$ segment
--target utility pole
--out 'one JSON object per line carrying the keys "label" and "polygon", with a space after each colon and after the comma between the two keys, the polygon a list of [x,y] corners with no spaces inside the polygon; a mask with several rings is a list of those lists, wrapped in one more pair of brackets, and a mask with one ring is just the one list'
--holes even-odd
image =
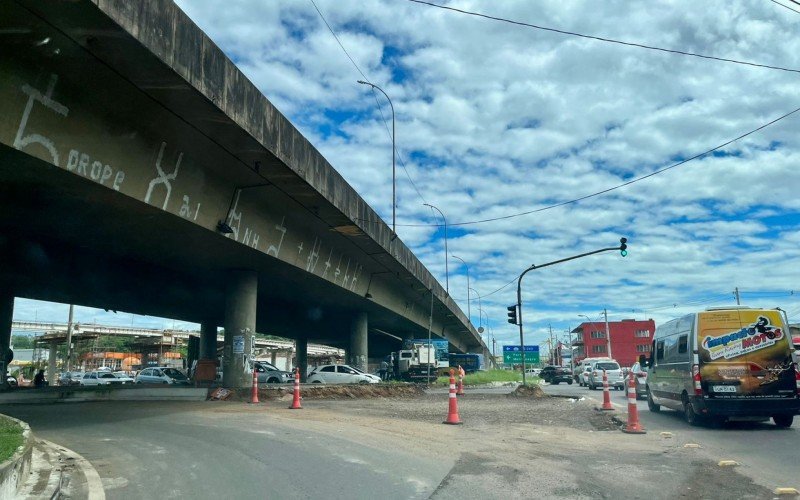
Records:
{"label": "utility pole", "polygon": [[556,365],[555,360],[556,356],[555,353],[555,346],[553,340],[552,330],[552,326],[548,323],[549,331],[550,342],[551,360],[551,364]]}
{"label": "utility pole", "polygon": [[734,293],[737,305],[740,305],[740,296],[739,294],[738,287],[735,287]]}
{"label": "utility pole", "polygon": [[74,305],[70,304],[69,307],[67,328],[66,341],[66,367],[65,371],[71,371],[72,345],[73,325]]}
{"label": "utility pole", "polygon": [[611,343],[609,325],[607,313],[607,309],[604,308],[605,326],[605,330],[607,341],[608,358],[613,358],[611,351]]}

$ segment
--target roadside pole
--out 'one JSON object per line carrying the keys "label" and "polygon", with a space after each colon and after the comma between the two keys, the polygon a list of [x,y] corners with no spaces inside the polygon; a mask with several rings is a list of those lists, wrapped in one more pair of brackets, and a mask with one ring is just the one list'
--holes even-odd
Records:
{"label": "roadside pole", "polygon": [[620,240],[620,245],[616,247],[608,247],[580,254],[539,265],[532,264],[531,266],[522,272],[518,278],[517,295],[517,316],[520,335],[521,360],[522,364],[523,385],[526,385],[525,349],[522,314],[521,285],[522,279],[529,271],[569,261],[607,251],[619,250],[624,258],[627,254],[627,238],[623,237]]}

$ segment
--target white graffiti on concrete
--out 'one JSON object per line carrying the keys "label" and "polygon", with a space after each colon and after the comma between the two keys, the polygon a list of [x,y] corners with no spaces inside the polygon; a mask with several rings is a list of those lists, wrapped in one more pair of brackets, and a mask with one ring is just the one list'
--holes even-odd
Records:
{"label": "white graffiti on concrete", "polygon": [[25,84],[22,87],[22,91],[28,95],[28,100],[13,144],[15,148],[21,150],[31,144],[38,144],[45,148],[51,156],[53,165],[59,166],[59,154],[52,140],[40,134],[25,134],[29,118],[35,101],[40,103],[52,111],[65,117],[69,114],[69,109],[64,105],[53,100],[52,97],[58,78],[57,74],[52,74],[47,89],[44,94],[29,85]]}
{"label": "white graffiti on concrete", "polygon": [[281,233],[277,248],[273,245],[269,245],[266,253],[278,257],[287,229],[284,225],[285,221],[285,215],[280,224],[275,224],[275,229]]}
{"label": "white graffiti on concrete", "polygon": [[[237,190],[234,203],[231,207],[226,219],[226,223],[230,226],[233,231],[233,237],[235,241],[238,241],[238,236],[240,231],[242,215],[242,212],[237,212],[238,205],[241,193],[241,190]],[[234,225],[234,221],[236,222]]]}
{"label": "white graffiti on concrete", "polygon": [[310,252],[307,259],[306,271],[312,273],[315,271],[319,258],[319,251],[321,247],[322,243],[316,236],[314,242],[314,243]]}
{"label": "white graffiti on concrete", "polygon": [[331,259],[333,251],[331,248],[328,259],[324,262],[324,264],[325,268],[322,275],[322,278],[326,278],[331,266]]}
{"label": "white graffiti on concrete", "polygon": [[150,181],[147,192],[144,199],[145,203],[150,203],[150,199],[156,186],[163,185],[166,190],[166,194],[162,206],[162,210],[166,210],[170,197],[172,188],[171,181],[175,180],[178,174],[183,155],[183,152],[179,153],[174,170],[171,174],[166,174],[162,168],[161,164],[166,143],[162,142],[155,165],[158,175],[157,177]]}

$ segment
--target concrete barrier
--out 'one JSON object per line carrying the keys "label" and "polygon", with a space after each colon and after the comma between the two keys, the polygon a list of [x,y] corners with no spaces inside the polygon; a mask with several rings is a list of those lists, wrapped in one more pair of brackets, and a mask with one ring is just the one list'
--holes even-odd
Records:
{"label": "concrete barrier", "polygon": [[16,498],[19,486],[25,481],[30,470],[32,453],[32,436],[30,428],[26,423],[12,417],[2,415],[2,416],[18,423],[23,429],[23,444],[19,447],[11,458],[1,463],[0,464],[0,498],[5,499]]}
{"label": "concrete barrier", "polygon": [[47,404],[62,403],[108,401],[204,401],[207,396],[207,388],[179,387],[169,386],[141,386],[107,388],[85,387],[57,387],[25,390],[21,389],[0,393],[0,405],[7,404]]}

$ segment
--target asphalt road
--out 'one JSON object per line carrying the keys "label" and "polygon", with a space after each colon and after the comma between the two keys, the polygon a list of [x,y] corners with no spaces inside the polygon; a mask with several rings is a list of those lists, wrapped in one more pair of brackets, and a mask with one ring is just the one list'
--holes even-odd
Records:
{"label": "asphalt road", "polygon": [[[649,412],[646,401],[642,400],[637,402],[640,421],[648,433],[670,432],[677,439],[687,443],[696,443],[721,460],[734,460],[740,463],[739,472],[771,490],[777,487],[793,487],[800,490],[800,416],[796,416],[793,425],[788,429],[777,428],[772,422],[728,422],[722,428],[693,427],[686,423],[681,413],[664,408],[658,413]],[[578,398],[585,397],[603,402],[603,390],[592,391],[576,384],[542,385],[546,393]],[[627,400],[625,391],[610,390],[610,400],[620,411],[627,412]]]}
{"label": "asphalt road", "polygon": [[258,406],[248,410],[226,411],[225,407],[207,403],[165,402],[141,403],[102,402],[52,405],[8,406],[2,412],[28,422],[36,435],[75,450],[92,463],[102,479],[108,499],[197,498],[282,498],[344,498],[361,499],[428,498],[450,470],[455,460],[427,458],[394,449],[384,449],[354,442],[335,430],[326,433],[308,431],[290,421],[275,418],[270,413],[291,411],[272,407],[269,412]]}

